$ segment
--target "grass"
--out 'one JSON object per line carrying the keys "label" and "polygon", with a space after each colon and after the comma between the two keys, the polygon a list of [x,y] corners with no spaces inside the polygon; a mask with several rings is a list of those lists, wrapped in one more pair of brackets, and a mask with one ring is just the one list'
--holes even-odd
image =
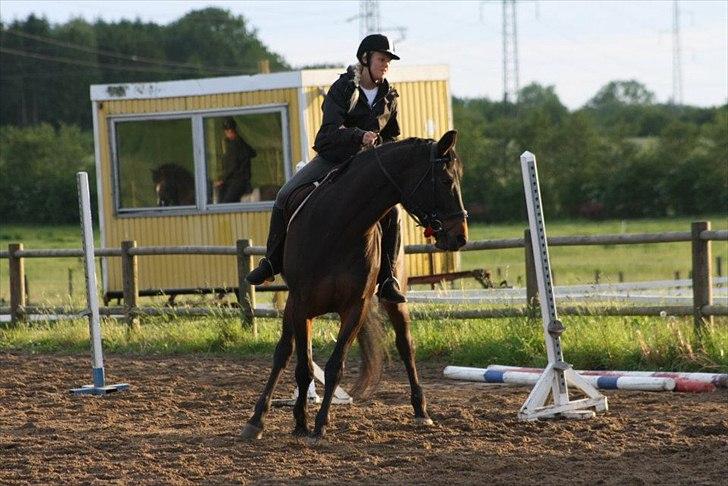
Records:
{"label": "grass", "polygon": [[[562,318],[568,330],[562,335],[566,359],[578,368],[597,369],[708,370],[728,372],[728,328],[726,318],[721,318],[704,340],[702,347],[696,345],[691,318],[609,317],[577,316]],[[105,352],[128,354],[173,354],[206,353],[240,356],[270,356],[280,334],[280,321],[275,319],[258,319],[259,336],[255,338],[234,318],[212,317],[198,319],[150,317],[136,330],[114,320],[104,320],[102,333]],[[503,319],[459,320],[418,320],[413,323],[412,332],[417,348],[418,359],[481,367],[494,363],[528,366],[544,366],[546,358],[541,321],[518,318]],[[24,324],[14,327],[0,328],[0,351],[89,353],[88,326],[85,320]],[[338,322],[319,319],[314,327],[313,340],[314,353],[322,363],[332,350],[338,328]],[[393,331],[389,330],[387,345],[395,358]]]}

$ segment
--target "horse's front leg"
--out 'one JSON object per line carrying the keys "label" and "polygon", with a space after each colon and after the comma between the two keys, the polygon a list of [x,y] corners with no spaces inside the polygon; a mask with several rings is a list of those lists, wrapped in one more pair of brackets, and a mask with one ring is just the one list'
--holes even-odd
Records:
{"label": "horse's front leg", "polygon": [[364,312],[368,307],[368,299],[357,302],[341,315],[342,322],[334,350],[325,367],[325,386],[324,396],[318,413],[316,417],[314,429],[311,438],[312,442],[315,443],[325,436],[326,428],[329,422],[329,411],[334,391],[339,384],[343,373],[345,359],[352,342],[357,335],[360,329],[365,316]]}
{"label": "horse's front leg", "polygon": [[428,414],[425,396],[419,381],[418,375],[415,362],[415,357],[410,330],[410,318],[408,309],[406,304],[382,303],[394,327],[396,340],[396,346],[407,372],[411,388],[411,401],[414,411],[415,419],[416,423],[423,425],[432,425],[433,423]]}
{"label": "horse's front leg", "polygon": [[282,371],[285,367],[293,351],[294,325],[294,321],[292,318],[292,299],[288,299],[283,319],[282,333],[274,353],[273,366],[267,383],[255,407],[253,416],[249,420],[241,432],[243,439],[258,439],[262,437],[264,425],[264,419],[270,408],[272,394]]}
{"label": "horse's front leg", "polygon": [[298,396],[293,409],[293,414],[295,421],[295,427],[292,435],[301,437],[308,435],[309,431],[306,412],[308,397],[308,389],[313,378],[313,367],[311,351],[311,333],[312,319],[300,318],[296,318],[294,326],[297,357],[297,365],[295,373],[298,391]]}

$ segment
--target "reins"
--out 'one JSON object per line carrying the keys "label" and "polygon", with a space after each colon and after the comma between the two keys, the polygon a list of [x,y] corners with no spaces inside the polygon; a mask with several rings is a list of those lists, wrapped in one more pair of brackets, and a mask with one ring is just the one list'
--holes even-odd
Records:
{"label": "reins", "polygon": [[[467,218],[467,211],[464,209],[452,213],[440,215],[437,207],[437,187],[434,168],[438,164],[446,164],[453,159],[449,154],[443,157],[437,157],[437,142],[430,142],[430,154],[428,168],[408,195],[404,192],[384,166],[379,155],[377,148],[373,149],[380,169],[393,186],[397,189],[400,194],[402,203],[407,211],[415,220],[418,226],[425,228],[425,236],[430,237],[444,230],[443,222],[454,217],[460,217]],[[417,191],[427,178],[430,174],[432,193],[431,204],[431,208],[428,212],[424,210],[411,198]]]}

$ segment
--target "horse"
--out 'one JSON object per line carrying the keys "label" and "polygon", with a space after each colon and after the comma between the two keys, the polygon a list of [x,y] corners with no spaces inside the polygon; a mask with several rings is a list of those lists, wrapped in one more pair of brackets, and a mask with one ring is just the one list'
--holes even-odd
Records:
{"label": "horse", "polygon": [[[467,216],[460,194],[462,164],[454,149],[458,133],[453,130],[445,133],[439,141],[415,138],[385,144],[358,154],[331,181],[320,184],[311,195],[307,203],[290,222],[285,242],[282,273],[288,285],[289,295],[284,309],[282,332],[274,352],[272,371],[251,417],[240,432],[244,440],[253,440],[262,438],[265,416],[270,408],[273,390],[295,347],[297,354],[295,376],[299,394],[293,408],[294,436],[305,437],[314,445],[325,436],[333,392],[340,383],[348,350],[357,335],[361,346],[362,364],[357,387],[370,384],[377,365],[381,368],[382,334],[376,332],[372,315],[373,300],[380,263],[381,229],[377,221],[399,202],[425,230],[426,235],[435,237],[435,247],[454,252],[467,242]],[[311,335],[313,319],[327,313],[338,313],[341,323],[334,349],[325,367],[324,396],[312,431],[308,427],[306,391],[313,377]],[[415,423],[432,426],[417,373],[410,329],[410,317],[407,305],[381,302],[393,325],[397,349],[408,373]],[[402,276],[404,258],[401,250],[396,271]]]}
{"label": "horse", "polygon": [[155,185],[158,206],[174,206],[195,205],[195,181],[193,176],[188,170],[177,164],[173,163],[168,163],[151,170],[152,174],[152,180]]}

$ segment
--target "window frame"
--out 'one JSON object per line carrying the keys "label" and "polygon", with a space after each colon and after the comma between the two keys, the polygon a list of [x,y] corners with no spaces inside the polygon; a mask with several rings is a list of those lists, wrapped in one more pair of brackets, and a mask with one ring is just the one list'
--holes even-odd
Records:
{"label": "window frame", "polygon": [[[286,103],[270,104],[212,109],[151,113],[147,114],[129,114],[108,116],[108,137],[110,148],[112,187],[114,212],[117,217],[156,216],[166,216],[225,213],[232,212],[258,212],[272,209],[274,201],[266,201],[231,203],[208,203],[207,184],[207,171],[205,155],[204,128],[203,118],[207,118],[246,115],[278,113],[281,118],[284,184],[292,177],[291,162],[292,158],[288,107]],[[157,206],[134,208],[122,208],[119,171],[120,167],[118,155],[116,127],[118,123],[141,121],[180,120],[190,120],[195,182],[195,205],[164,207]]]}

